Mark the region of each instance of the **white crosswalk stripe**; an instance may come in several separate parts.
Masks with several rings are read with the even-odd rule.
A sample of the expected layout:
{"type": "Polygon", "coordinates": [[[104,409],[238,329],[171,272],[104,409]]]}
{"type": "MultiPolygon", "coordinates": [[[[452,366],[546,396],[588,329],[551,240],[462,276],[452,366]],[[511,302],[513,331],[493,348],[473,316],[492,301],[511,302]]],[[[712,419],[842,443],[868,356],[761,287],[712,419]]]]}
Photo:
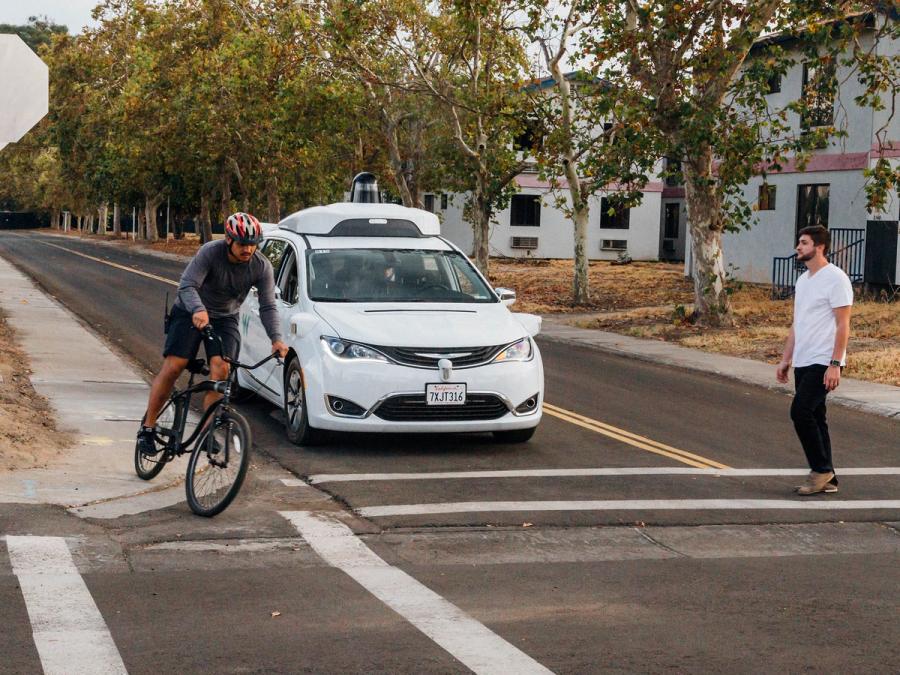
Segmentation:
{"type": "Polygon", "coordinates": [[[76,567],[65,539],[58,537],[24,536],[6,536],[6,544],[13,571],[18,579],[32,626],[35,645],[46,675],[113,675],[127,672],[106,624],[76,567]]]}

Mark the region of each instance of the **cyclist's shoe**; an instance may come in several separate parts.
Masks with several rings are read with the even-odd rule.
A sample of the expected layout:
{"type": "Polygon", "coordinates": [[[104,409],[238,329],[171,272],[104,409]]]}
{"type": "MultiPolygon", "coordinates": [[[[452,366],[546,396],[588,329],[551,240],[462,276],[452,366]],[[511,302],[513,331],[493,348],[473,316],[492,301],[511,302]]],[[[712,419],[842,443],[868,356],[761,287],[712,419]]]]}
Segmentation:
{"type": "Polygon", "coordinates": [[[142,426],[138,432],[137,437],[137,446],[140,452],[145,456],[154,456],[160,451],[155,442],[155,434],[153,428],[151,427],[142,426]]]}

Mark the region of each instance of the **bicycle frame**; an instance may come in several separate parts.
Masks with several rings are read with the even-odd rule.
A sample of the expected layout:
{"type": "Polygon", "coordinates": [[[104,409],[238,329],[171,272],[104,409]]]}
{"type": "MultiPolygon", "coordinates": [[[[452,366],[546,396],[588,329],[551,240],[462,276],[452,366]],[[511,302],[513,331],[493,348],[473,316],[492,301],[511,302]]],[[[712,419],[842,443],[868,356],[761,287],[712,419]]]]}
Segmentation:
{"type": "MultiPolygon", "coordinates": [[[[253,370],[278,355],[274,353],[251,367],[225,356],[221,356],[230,366],[228,375],[224,381],[206,380],[194,385],[193,381],[197,373],[191,372],[187,387],[182,391],[175,390],[169,399],[175,406],[177,414],[171,429],[171,433],[164,433],[166,445],[165,453],[168,460],[186,453],[195,442],[207,429],[209,424],[217,424],[220,417],[230,411],[230,396],[236,380],[238,367],[253,370]],[[204,411],[197,426],[187,439],[182,439],[190,408],[190,403],[194,393],[214,391],[224,395],[204,411]],[[179,407],[176,402],[181,398],[185,404],[179,407]],[[216,420],[209,420],[215,414],[216,420]]],[[[203,332],[211,339],[219,340],[220,353],[224,353],[219,336],[215,335],[210,329],[203,332]]],[[[228,443],[225,444],[223,462],[227,466],[229,450],[228,443]]]]}

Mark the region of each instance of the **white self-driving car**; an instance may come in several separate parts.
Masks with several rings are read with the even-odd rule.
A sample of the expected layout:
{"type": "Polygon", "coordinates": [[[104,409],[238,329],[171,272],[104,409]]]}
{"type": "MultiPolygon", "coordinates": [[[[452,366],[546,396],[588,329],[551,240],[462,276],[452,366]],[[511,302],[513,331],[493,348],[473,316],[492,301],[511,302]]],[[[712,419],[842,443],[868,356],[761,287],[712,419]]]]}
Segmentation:
{"type": "MultiPolygon", "coordinates": [[[[540,422],[544,387],[542,359],[533,338],[540,330],[540,316],[510,313],[514,292],[493,288],[458,248],[440,236],[439,220],[433,213],[392,204],[347,202],[305,209],[289,216],[276,226],[267,226],[260,250],[274,265],[280,321],[290,352],[282,367],[271,361],[255,371],[240,370],[238,383],[284,409],[288,439],[302,445],[315,443],[320,430],[359,432],[492,432],[498,441],[527,442],[540,422]]],[[[255,288],[241,307],[242,362],[256,362],[270,353],[272,347],[260,320],[255,288]]]]}

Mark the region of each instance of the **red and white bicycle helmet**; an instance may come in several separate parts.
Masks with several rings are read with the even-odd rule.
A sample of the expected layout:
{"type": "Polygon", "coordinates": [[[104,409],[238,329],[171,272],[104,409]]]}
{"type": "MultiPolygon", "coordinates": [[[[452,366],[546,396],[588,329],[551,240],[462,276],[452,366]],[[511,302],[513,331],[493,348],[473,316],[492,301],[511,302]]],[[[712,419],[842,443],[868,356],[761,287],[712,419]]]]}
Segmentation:
{"type": "Polygon", "coordinates": [[[249,213],[238,212],[231,215],[227,220],[225,226],[225,233],[227,237],[241,245],[258,245],[262,238],[262,229],[258,220],[249,213]]]}

